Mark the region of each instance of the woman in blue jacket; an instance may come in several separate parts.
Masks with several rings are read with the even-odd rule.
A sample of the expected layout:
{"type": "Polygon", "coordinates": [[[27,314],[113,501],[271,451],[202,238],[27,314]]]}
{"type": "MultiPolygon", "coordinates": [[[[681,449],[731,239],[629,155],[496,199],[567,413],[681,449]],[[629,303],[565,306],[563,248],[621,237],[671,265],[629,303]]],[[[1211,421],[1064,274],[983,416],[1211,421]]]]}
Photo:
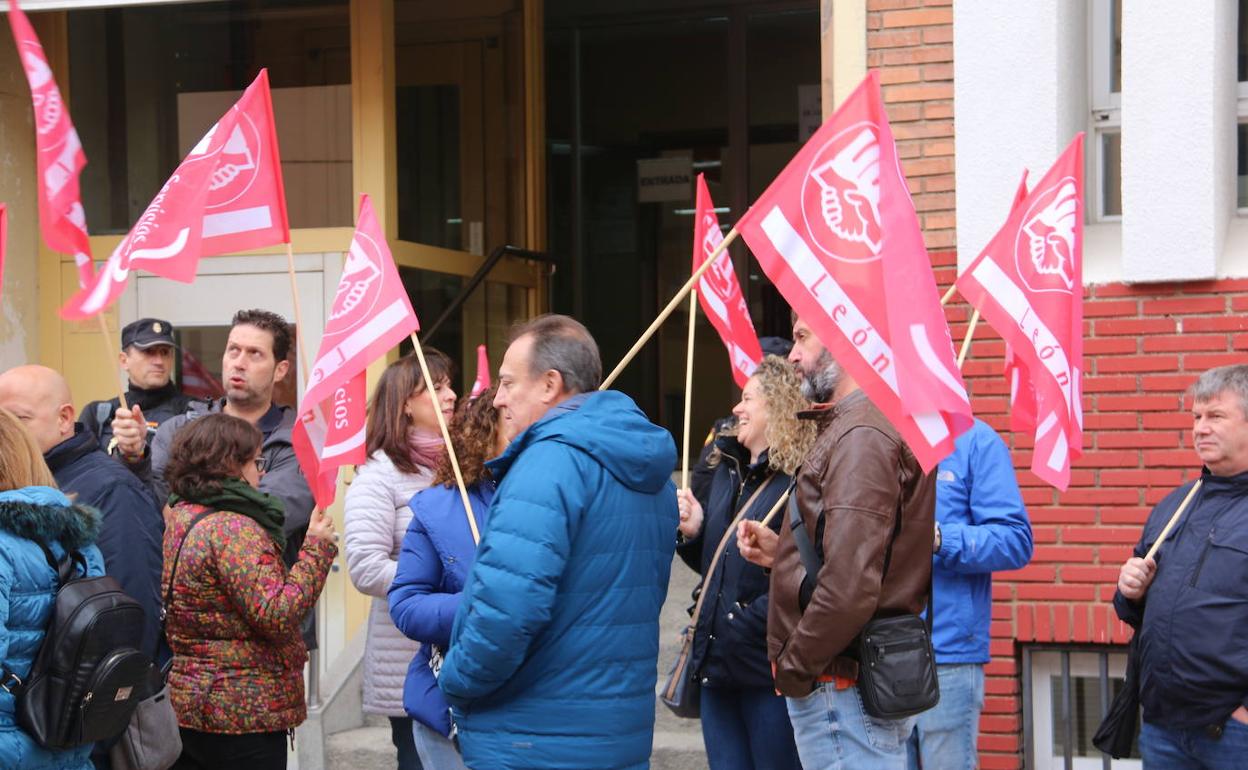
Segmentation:
{"type": "MultiPolygon", "coordinates": [[[[451,740],[453,728],[449,707],[437,685],[435,669],[449,643],[453,622],[467,574],[475,558],[476,548],[449,461],[442,463],[430,487],[415,495],[410,502],[413,516],[402,543],[395,579],[388,592],[390,614],[400,632],[423,644],[410,664],[403,692],[404,707],[413,720],[413,734],[423,767],[450,770],[465,767],[451,740]]],[[[484,463],[504,450],[506,443],[497,410],[491,405],[497,388],[491,388],[466,404],[451,426],[452,440],[478,529],[483,529],[495,489],[484,463]]]]}
{"type": "MultiPolygon", "coordinates": [[[[705,596],[695,628],[689,664],[700,680],[700,707],[703,736],[710,770],[800,770],[800,764],[784,699],[776,694],[767,654],[767,626],[769,578],[763,569],[743,559],[737,547],[734,518],[762,520],[782,496],[815,439],[815,423],[796,416],[810,405],[802,398],[798,377],[784,359],[768,355],[746,383],[741,400],[733,410],[738,426],[717,438],[709,460],[714,468],[701,500],[686,488],[678,494],[681,543],[676,550],[688,566],[704,576],[699,589],[705,596]],[[728,542],[708,582],[707,577],[717,547],[724,537],[728,542]]],[[[777,532],[784,517],[780,512],[769,524],[777,532]]]]}
{"type": "MultiPolygon", "coordinates": [[[[104,575],[103,558],[95,544],[99,518],[93,509],[77,506],[56,489],[54,479],[32,437],[12,413],[0,407],[0,614],[0,662],[19,678],[26,678],[42,643],[58,583],[40,545],[46,546],[59,560],[67,550],[77,550],[86,560],[88,577],[104,575]]],[[[7,690],[0,688],[0,766],[9,770],[92,770],[89,754],[93,743],[60,752],[40,747],[17,723],[15,697],[7,690]]]]}

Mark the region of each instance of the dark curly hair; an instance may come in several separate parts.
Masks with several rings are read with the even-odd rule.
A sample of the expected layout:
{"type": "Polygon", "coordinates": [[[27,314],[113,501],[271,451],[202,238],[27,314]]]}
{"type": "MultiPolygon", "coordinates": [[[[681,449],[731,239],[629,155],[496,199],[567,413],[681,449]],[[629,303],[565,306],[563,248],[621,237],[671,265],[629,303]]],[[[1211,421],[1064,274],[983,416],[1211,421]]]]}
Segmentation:
{"type": "Polygon", "coordinates": [[[231,323],[231,330],[235,327],[241,325],[250,325],[270,333],[273,339],[273,353],[275,361],[280,362],[287,359],[293,340],[293,335],[291,327],[284,318],[275,313],[261,309],[252,309],[236,311],[231,323]]]}
{"type": "MultiPolygon", "coordinates": [[[[449,431],[465,485],[469,487],[489,475],[484,465],[487,460],[492,459],[497,441],[498,421],[498,411],[492,404],[498,388],[496,383],[475,398],[463,401],[452,422],[449,431]]],[[[453,487],[456,483],[448,456],[444,455],[432,483],[453,487]]]]}
{"type": "Polygon", "coordinates": [[[239,468],[254,458],[262,444],[262,434],[254,425],[242,419],[221,413],[214,413],[190,421],[175,434],[169,453],[169,460],[164,472],[170,490],[183,498],[194,502],[201,493],[218,490],[223,481],[238,477],[239,468]]]}

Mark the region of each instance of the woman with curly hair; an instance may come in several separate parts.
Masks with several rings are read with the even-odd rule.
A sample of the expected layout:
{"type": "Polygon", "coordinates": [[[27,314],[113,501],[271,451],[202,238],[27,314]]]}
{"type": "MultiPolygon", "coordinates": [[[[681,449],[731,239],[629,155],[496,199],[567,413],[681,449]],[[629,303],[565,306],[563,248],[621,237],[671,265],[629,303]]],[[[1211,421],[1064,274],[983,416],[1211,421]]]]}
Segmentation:
{"type": "Polygon", "coordinates": [[[408,666],[418,646],[398,631],[390,619],[385,597],[396,574],[400,546],[411,519],[409,502],[414,494],[430,486],[446,451],[431,394],[448,423],[452,417],[457,397],[451,386],[454,366],[446,355],[431,348],[424,350],[431,382],[426,383],[415,354],[406,355],[386,367],[370,400],[366,430],[368,461],[361,465],[346,494],[344,506],[346,555],[349,578],[359,591],[372,597],[367,633],[363,671],[363,711],[389,717],[392,742],[396,748],[398,770],[419,770],[422,766],[412,738],[412,722],[403,707],[403,689],[408,666]]]}
{"type": "MultiPolygon", "coordinates": [[[[786,360],[767,355],[745,385],[740,403],[733,409],[738,425],[715,439],[713,476],[701,499],[687,489],[678,492],[680,516],[678,553],[691,568],[705,576],[721,540],[728,540],[709,583],[704,580],[697,590],[705,597],[694,630],[689,664],[700,682],[701,723],[710,769],[801,769],[784,700],[775,693],[766,648],[769,579],[763,569],[744,560],[736,546],[735,519],[761,520],[782,496],[815,439],[815,424],[797,419],[797,413],[810,405],[801,395],[800,381],[786,360]]],[[[769,525],[777,531],[784,517],[778,514],[769,525]]]]}
{"type": "MultiPolygon", "coordinates": [[[[447,646],[467,574],[475,559],[476,547],[450,464],[444,460],[429,488],[412,497],[410,505],[413,515],[402,544],[395,579],[389,591],[389,612],[397,628],[409,638],[422,643],[419,653],[411,660],[402,696],[407,713],[412,716],[415,745],[424,767],[448,770],[465,767],[451,740],[453,727],[448,704],[438,687],[436,669],[447,646]]],[[[478,530],[483,530],[495,488],[485,461],[502,454],[509,440],[503,431],[501,416],[493,404],[497,384],[470,401],[461,409],[449,430],[478,530]]]]}

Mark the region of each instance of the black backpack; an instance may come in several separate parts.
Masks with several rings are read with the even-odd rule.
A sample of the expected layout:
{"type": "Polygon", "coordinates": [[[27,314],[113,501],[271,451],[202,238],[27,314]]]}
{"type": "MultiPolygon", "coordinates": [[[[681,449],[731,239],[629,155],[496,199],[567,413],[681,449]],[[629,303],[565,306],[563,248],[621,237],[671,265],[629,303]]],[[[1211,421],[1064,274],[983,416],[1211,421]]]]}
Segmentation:
{"type": "Polygon", "coordinates": [[[68,552],[59,563],[46,545],[39,543],[47,561],[57,575],[59,584],[42,644],[24,681],[5,666],[0,673],[0,687],[15,695],[17,723],[42,747],[61,750],[115,738],[125,730],[137,705],[146,694],[153,664],[151,658],[140,651],[145,614],[140,604],[124,592],[112,576],[86,577],[86,561],[78,551],[68,552]]]}

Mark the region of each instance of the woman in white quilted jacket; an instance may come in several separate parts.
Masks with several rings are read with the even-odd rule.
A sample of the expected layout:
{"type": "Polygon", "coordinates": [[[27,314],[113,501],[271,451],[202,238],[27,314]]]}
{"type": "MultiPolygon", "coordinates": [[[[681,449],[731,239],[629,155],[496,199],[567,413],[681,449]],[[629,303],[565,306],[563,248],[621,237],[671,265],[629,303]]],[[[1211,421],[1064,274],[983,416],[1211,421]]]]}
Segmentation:
{"type": "MultiPolygon", "coordinates": [[[[363,674],[363,711],[389,717],[399,770],[418,770],[422,766],[414,746],[411,719],[405,714],[402,695],[408,666],[420,646],[397,631],[388,613],[387,592],[394,578],[401,544],[412,515],[407,503],[415,493],[428,487],[445,449],[434,406],[414,355],[408,355],[389,365],[381,377],[369,405],[366,436],[369,459],[359,469],[345,497],[345,550],[350,579],[358,590],[375,598],[370,609],[363,674]]],[[[438,406],[450,423],[457,396],[451,388],[452,363],[444,354],[427,348],[425,353],[438,406]]]]}

